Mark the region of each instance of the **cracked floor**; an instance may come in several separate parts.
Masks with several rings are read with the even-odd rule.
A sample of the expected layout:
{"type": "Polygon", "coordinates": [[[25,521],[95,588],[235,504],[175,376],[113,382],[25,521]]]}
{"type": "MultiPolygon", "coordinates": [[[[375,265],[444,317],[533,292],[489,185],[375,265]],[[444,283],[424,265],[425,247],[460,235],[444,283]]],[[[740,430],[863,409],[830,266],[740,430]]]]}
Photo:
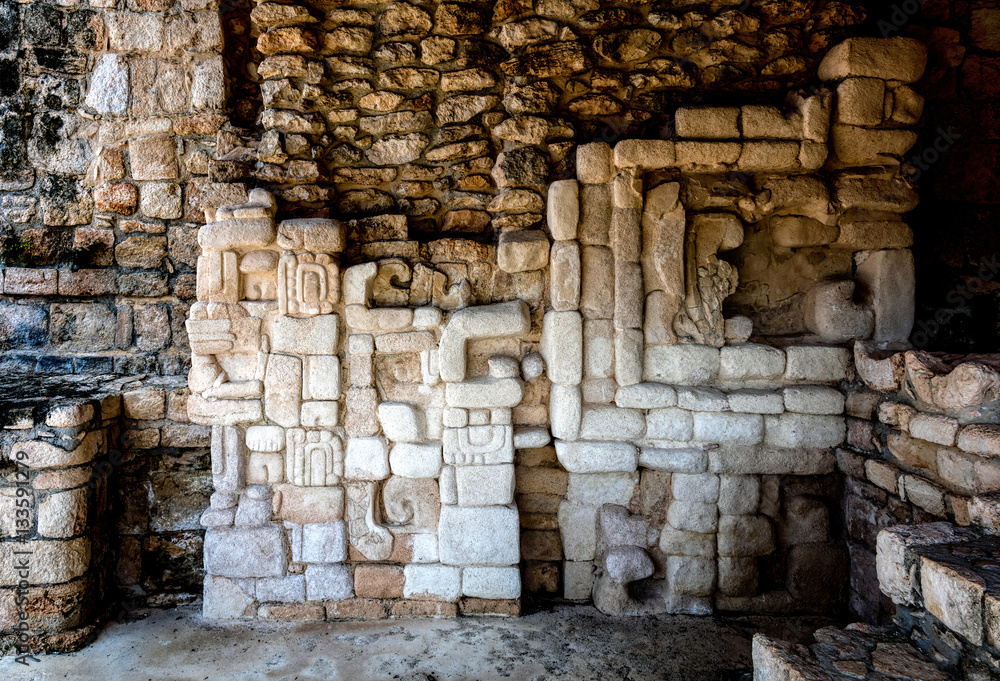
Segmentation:
{"type": "Polygon", "coordinates": [[[471,618],[292,623],[260,622],[207,623],[196,606],[145,611],[142,620],[110,624],[88,648],[73,654],[44,656],[27,669],[10,658],[0,661],[0,673],[6,681],[94,680],[137,681],[253,680],[282,679],[302,681],[344,679],[394,679],[424,681],[508,679],[534,681],[551,679],[596,680],[742,681],[749,679],[751,636],[756,630],[790,640],[806,640],[815,629],[831,622],[824,618],[662,616],[641,618],[610,618],[591,607],[566,605],[518,618],[471,618]]]}

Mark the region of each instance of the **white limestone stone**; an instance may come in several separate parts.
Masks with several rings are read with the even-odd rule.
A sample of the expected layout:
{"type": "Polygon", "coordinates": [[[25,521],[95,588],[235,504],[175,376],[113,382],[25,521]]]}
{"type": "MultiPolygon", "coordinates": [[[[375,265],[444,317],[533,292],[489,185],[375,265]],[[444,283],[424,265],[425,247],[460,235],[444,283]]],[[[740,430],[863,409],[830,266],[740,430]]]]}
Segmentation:
{"type": "Polygon", "coordinates": [[[729,393],[728,398],[730,409],[737,413],[774,414],[781,414],[784,410],[784,402],[783,393],[764,390],[747,389],[729,393]]]}
{"type": "Polygon", "coordinates": [[[673,141],[667,140],[646,140],[630,139],[619,141],[614,147],[614,163],[618,169],[635,168],[643,170],[650,170],[671,167],[676,163],[675,145],[673,141]]]}
{"type": "Polygon", "coordinates": [[[659,548],[665,555],[676,555],[697,556],[711,558],[716,555],[715,536],[711,534],[681,531],[666,523],[663,528],[659,542],[659,548]]]}
{"type": "Polygon", "coordinates": [[[872,340],[880,342],[907,341],[913,328],[915,312],[915,266],[912,252],[907,248],[869,252],[857,266],[857,280],[868,293],[869,303],[874,312],[875,322],[872,340]]]}
{"type": "Polygon", "coordinates": [[[617,329],[615,333],[615,377],[619,385],[633,385],[642,381],[643,375],[643,358],[644,336],[642,329],[617,329]]]}
{"type": "Polygon", "coordinates": [[[840,414],[844,413],[845,398],[841,392],[832,388],[824,386],[791,386],[785,388],[783,392],[784,405],[787,411],[808,414],[840,414]]]}
{"type": "Polygon", "coordinates": [[[342,521],[326,523],[307,523],[302,526],[302,533],[301,556],[298,560],[309,563],[337,563],[346,561],[348,556],[346,523],[342,521]]]}
{"type": "Polygon", "coordinates": [[[300,422],[300,411],[302,391],[302,361],[297,357],[273,354],[268,361],[264,381],[264,411],[269,418],[280,425],[287,428],[298,426],[300,422]]]}
{"type": "Polygon", "coordinates": [[[646,420],[646,435],[648,439],[665,440],[683,442],[691,440],[693,435],[693,417],[691,412],[677,408],[667,408],[653,409],[648,412],[646,420]]]}
{"type": "Polygon", "coordinates": [[[603,246],[584,245],[581,251],[581,270],[582,274],[580,311],[588,318],[610,319],[614,317],[614,259],[610,249],[603,246]]]}
{"type": "Polygon", "coordinates": [[[547,205],[547,223],[552,237],[557,241],[567,241],[576,239],[579,217],[579,190],[577,180],[560,180],[552,183],[548,186],[547,205]]]}
{"type": "Polygon", "coordinates": [[[686,556],[668,556],[666,564],[666,579],[673,593],[701,596],[708,596],[712,594],[716,581],[716,560],[707,558],[686,556]]]}
{"type": "Polygon", "coordinates": [[[593,505],[564,501],[559,505],[558,520],[565,559],[573,561],[593,561],[595,557],[597,542],[596,522],[598,507],[593,505]]]}
{"type": "Polygon", "coordinates": [[[388,477],[390,473],[388,449],[385,439],[378,437],[353,437],[348,439],[344,462],[345,477],[350,479],[363,480],[382,480],[388,477]]]}
{"type": "Polygon", "coordinates": [[[473,465],[457,466],[455,471],[457,494],[457,501],[460,506],[483,506],[506,505],[513,502],[515,480],[513,464],[501,464],[497,465],[473,465]]]}
{"type": "Polygon", "coordinates": [[[525,302],[517,300],[508,302],[464,308],[453,313],[442,333],[439,348],[440,375],[442,380],[448,382],[463,381],[466,373],[466,341],[473,339],[496,338],[526,335],[530,330],[530,316],[528,307],[525,302]]]}
{"type": "Polygon", "coordinates": [[[301,425],[305,427],[336,427],[339,422],[339,402],[335,401],[311,401],[302,403],[301,412],[301,425]]]}
{"type": "Polygon", "coordinates": [[[45,423],[51,427],[58,428],[73,427],[86,424],[94,418],[94,408],[92,404],[85,402],[79,403],[71,403],[60,404],[54,407],[46,414],[45,423]]]}
{"type": "Polygon", "coordinates": [[[375,350],[375,346],[374,337],[370,334],[350,334],[348,342],[348,352],[351,354],[372,354],[375,350]]]}
{"type": "Polygon", "coordinates": [[[564,588],[563,597],[568,600],[587,600],[591,598],[594,578],[594,561],[580,561],[568,560],[563,562],[563,582],[564,588]]]}
{"type": "Polygon", "coordinates": [[[443,415],[443,426],[450,428],[459,428],[467,426],[469,422],[469,414],[468,410],[454,407],[445,407],[443,415]]]}
{"type": "Polygon", "coordinates": [[[337,400],[341,397],[340,364],[338,357],[322,355],[308,355],[303,358],[303,370],[302,399],[307,400],[337,400]]]}
{"type": "Polygon", "coordinates": [[[584,321],[583,330],[584,372],[587,377],[612,377],[614,369],[614,323],[609,319],[591,320],[584,321]]]}
{"type": "Polygon", "coordinates": [[[434,532],[430,534],[411,534],[410,538],[412,545],[412,562],[419,564],[438,563],[439,557],[437,536],[434,532]]]}
{"type": "Polygon", "coordinates": [[[490,409],[477,408],[479,409],[472,409],[468,410],[469,417],[468,422],[470,426],[479,426],[488,425],[490,422],[490,409]]]}
{"type": "Polygon", "coordinates": [[[283,529],[278,525],[269,525],[255,527],[221,528],[207,529],[204,541],[204,563],[206,572],[213,575],[237,578],[281,576],[285,574],[288,560],[287,551],[287,540],[283,529]]]}
{"type": "Polygon", "coordinates": [[[720,556],[739,557],[768,555],[775,550],[774,530],[770,520],[764,515],[723,515],[719,520],[718,551],[720,556]]]}
{"type": "Polygon", "coordinates": [[[849,77],[875,78],[885,80],[896,80],[906,83],[916,82],[922,76],[927,60],[927,47],[918,40],[900,36],[884,39],[865,37],[850,38],[834,46],[823,59],[818,68],[818,74],[821,80],[839,80],[849,77]]]}
{"type": "Polygon", "coordinates": [[[764,345],[746,343],[748,344],[731,345],[723,347],[720,352],[720,362],[719,379],[723,381],[741,381],[774,379],[780,377],[785,369],[785,354],[779,349],[764,345]]]}
{"type": "Polygon", "coordinates": [[[203,592],[203,603],[202,614],[206,620],[247,618],[256,616],[256,611],[253,582],[248,580],[234,579],[206,574],[204,579],[203,592]]]}
{"type": "Polygon", "coordinates": [[[695,385],[708,383],[714,380],[719,373],[720,363],[720,349],[704,345],[664,345],[646,347],[643,374],[646,381],[660,382],[672,384],[695,385]]]}
{"type": "Polygon", "coordinates": [[[410,478],[437,478],[440,474],[442,463],[442,448],[440,443],[427,443],[423,444],[407,443],[398,443],[393,446],[389,456],[389,463],[392,474],[410,478]]]}
{"type": "Polygon", "coordinates": [[[801,414],[787,412],[781,415],[764,415],[765,429],[764,442],[771,445],[788,448],[809,447],[832,447],[840,444],[844,441],[846,430],[845,420],[842,416],[801,414]]]}
{"type": "Polygon", "coordinates": [[[677,402],[677,391],[671,386],[660,383],[639,383],[631,385],[620,386],[615,395],[615,402],[618,407],[641,409],[649,409],[676,406],[677,402]]]}
{"type": "Polygon", "coordinates": [[[561,312],[557,311],[549,311],[544,317],[540,351],[546,362],[548,376],[555,385],[575,385],[581,383],[583,364],[583,321],[579,313],[572,311],[561,312]]]}
{"type": "Polygon", "coordinates": [[[501,355],[495,355],[488,358],[489,375],[493,378],[520,378],[520,366],[518,360],[513,357],[501,355]]]}
{"type": "Polygon", "coordinates": [[[937,522],[914,525],[897,525],[883,530],[878,533],[876,541],[876,568],[880,589],[886,595],[896,604],[905,605],[915,605],[918,601],[919,595],[918,566],[916,562],[906,559],[910,547],[931,545],[955,541],[959,536],[959,529],[951,523],[937,522]]]}
{"type": "Polygon", "coordinates": [[[718,506],[720,514],[731,515],[752,514],[758,510],[760,498],[760,480],[757,476],[737,475],[720,475],[720,482],[718,506]]]}
{"type": "Polygon", "coordinates": [[[407,598],[430,599],[434,600],[439,599],[450,602],[456,601],[461,595],[462,577],[462,570],[457,567],[434,564],[408,564],[403,568],[404,578],[403,596],[407,598]]]}
{"type": "Polygon", "coordinates": [[[566,470],[573,473],[630,472],[636,470],[638,461],[638,452],[634,445],[623,442],[604,442],[582,441],[571,442],[557,441],[555,446],[558,460],[566,470]]]}
{"type": "Polygon", "coordinates": [[[764,418],[758,414],[714,412],[694,412],[693,417],[693,439],[697,441],[726,444],[754,445],[764,440],[764,418]]]}
{"type": "Polygon", "coordinates": [[[307,565],[305,572],[306,588],[306,599],[310,601],[329,600],[343,600],[353,596],[353,575],[350,565],[344,564],[325,565],[317,564],[307,565]]]}
{"type": "Polygon", "coordinates": [[[675,473],[671,478],[671,488],[674,499],[684,501],[693,501],[710,504],[716,503],[719,499],[720,484],[719,476],[712,474],[699,474],[675,473]]]}
{"type": "Polygon", "coordinates": [[[334,314],[302,318],[280,316],[275,320],[271,337],[271,352],[307,355],[333,355],[337,353],[338,339],[338,316],[334,314]]]}
{"type": "Polygon", "coordinates": [[[441,508],[438,536],[441,562],[448,565],[484,565],[499,566],[516,565],[520,559],[520,532],[517,508],[504,506],[468,507],[446,505],[441,508]]]}
{"type": "Polygon", "coordinates": [[[588,407],[583,412],[580,431],[580,438],[594,440],[632,440],[641,438],[646,428],[644,415],[637,410],[614,407],[588,407]]]}
{"type": "Polygon", "coordinates": [[[847,379],[847,366],[850,354],[845,348],[820,346],[791,346],[785,349],[786,359],[785,379],[797,382],[834,383],[847,379]]]}
{"type": "Polygon", "coordinates": [[[580,304],[581,288],[581,260],[579,244],[575,241],[558,241],[552,245],[550,252],[550,298],[553,309],[557,311],[564,311],[577,310],[580,304]]]}
{"type": "Polygon", "coordinates": [[[575,385],[563,385],[553,384],[550,389],[549,404],[549,419],[553,437],[563,440],[575,440],[579,435],[583,411],[581,389],[575,385]]]}
{"type": "Polygon", "coordinates": [[[973,569],[939,562],[928,556],[920,556],[920,576],[921,590],[926,610],[947,627],[960,635],[976,646],[982,645],[984,637],[984,616],[983,599],[986,588],[986,580],[973,569]]]}
{"type": "Polygon", "coordinates": [[[348,267],[343,273],[343,281],[342,296],[345,304],[368,306],[372,300],[374,282],[378,272],[378,264],[374,262],[369,262],[348,267]]]}
{"type": "Polygon", "coordinates": [[[617,382],[612,378],[585,378],[581,385],[581,390],[584,402],[593,405],[611,404],[614,400],[614,396],[618,386],[617,382]]]}
{"type": "Polygon", "coordinates": [[[549,444],[551,440],[548,428],[544,427],[520,427],[515,429],[514,436],[514,445],[515,449],[527,449],[543,447],[549,444]]]}
{"type": "Polygon", "coordinates": [[[369,309],[362,305],[346,305],[345,310],[345,318],[347,326],[353,331],[368,332],[387,332],[404,330],[412,326],[413,316],[413,310],[408,308],[381,308],[369,309]]]}
{"type": "Polygon", "coordinates": [[[249,426],[246,431],[246,445],[249,450],[257,452],[279,452],[283,450],[285,446],[285,434],[284,429],[278,426],[249,426]]]}
{"type": "Polygon", "coordinates": [[[440,309],[433,307],[421,307],[414,310],[413,325],[415,328],[426,329],[435,329],[441,325],[443,315],[440,309]]]}
{"type": "Polygon", "coordinates": [[[671,448],[649,447],[643,446],[640,450],[639,465],[644,468],[681,473],[697,473],[706,472],[708,465],[708,453],[700,448],[671,448]]]}
{"type": "Polygon", "coordinates": [[[522,375],[525,380],[530,382],[535,380],[541,376],[545,370],[545,362],[540,353],[532,352],[525,355],[521,362],[521,369],[522,375]]]}
{"type": "Polygon", "coordinates": [[[668,521],[675,529],[687,532],[706,533],[715,532],[717,528],[717,507],[715,503],[710,504],[692,501],[675,500],[671,502],[668,511],[668,521]]]}
{"type": "Polygon", "coordinates": [[[517,406],[523,397],[523,388],[520,380],[509,378],[501,379],[486,378],[446,384],[445,392],[446,403],[450,407],[468,408],[475,409],[506,408],[517,406]]]}
{"type": "Polygon", "coordinates": [[[398,402],[383,402],[378,405],[378,414],[384,435],[390,440],[396,443],[413,443],[422,441],[425,437],[425,419],[417,406],[411,404],[398,402]]]}
{"type": "Polygon", "coordinates": [[[516,567],[467,567],[462,570],[462,595],[469,597],[492,599],[515,599],[520,597],[521,589],[520,570],[516,567]]]}
{"type": "Polygon", "coordinates": [[[627,506],[632,498],[639,480],[638,472],[620,472],[616,473],[591,473],[587,474],[569,473],[566,495],[566,499],[570,502],[593,506],[600,506],[604,504],[612,504],[627,506]]]}
{"type": "Polygon", "coordinates": [[[677,392],[677,406],[682,409],[707,412],[716,411],[729,411],[729,406],[727,396],[717,389],[704,387],[678,387],[677,392]]]}

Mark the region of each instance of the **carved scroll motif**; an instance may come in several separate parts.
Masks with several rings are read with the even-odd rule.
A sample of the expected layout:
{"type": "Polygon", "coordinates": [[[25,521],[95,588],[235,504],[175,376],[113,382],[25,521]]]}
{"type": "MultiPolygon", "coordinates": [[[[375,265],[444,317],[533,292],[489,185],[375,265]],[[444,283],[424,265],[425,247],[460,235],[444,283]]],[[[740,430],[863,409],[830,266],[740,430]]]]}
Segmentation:
{"type": "Polygon", "coordinates": [[[368,560],[387,560],[392,553],[393,539],[392,534],[378,522],[377,490],[374,482],[350,482],[345,484],[347,495],[346,514],[350,543],[356,549],[368,560]]]}

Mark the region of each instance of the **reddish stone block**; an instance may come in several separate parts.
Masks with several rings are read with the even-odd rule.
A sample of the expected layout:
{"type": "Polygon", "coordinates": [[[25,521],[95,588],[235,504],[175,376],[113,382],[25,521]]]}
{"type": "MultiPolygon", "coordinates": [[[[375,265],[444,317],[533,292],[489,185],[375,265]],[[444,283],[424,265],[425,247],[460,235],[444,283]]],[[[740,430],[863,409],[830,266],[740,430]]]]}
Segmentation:
{"type": "Polygon", "coordinates": [[[355,569],[354,582],[356,595],[360,598],[399,598],[403,597],[404,576],[402,567],[397,565],[369,564],[358,564],[355,569]]]}

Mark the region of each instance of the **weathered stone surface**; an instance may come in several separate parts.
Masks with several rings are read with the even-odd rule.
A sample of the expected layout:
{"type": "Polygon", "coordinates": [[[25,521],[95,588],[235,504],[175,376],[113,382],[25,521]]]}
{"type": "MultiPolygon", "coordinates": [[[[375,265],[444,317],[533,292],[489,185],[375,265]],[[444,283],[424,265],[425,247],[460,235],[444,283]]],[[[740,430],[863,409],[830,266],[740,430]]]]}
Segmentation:
{"type": "Polygon", "coordinates": [[[504,506],[470,507],[442,506],[438,531],[441,562],[450,565],[484,565],[503,566],[516,564],[520,559],[518,514],[516,508],[504,506]]]}
{"type": "Polygon", "coordinates": [[[849,77],[862,77],[901,81],[905,83],[912,83],[919,79],[923,73],[927,60],[927,47],[918,40],[898,36],[886,39],[866,38],[850,38],[830,50],[819,66],[818,75],[822,80],[839,80],[849,77]]]}

